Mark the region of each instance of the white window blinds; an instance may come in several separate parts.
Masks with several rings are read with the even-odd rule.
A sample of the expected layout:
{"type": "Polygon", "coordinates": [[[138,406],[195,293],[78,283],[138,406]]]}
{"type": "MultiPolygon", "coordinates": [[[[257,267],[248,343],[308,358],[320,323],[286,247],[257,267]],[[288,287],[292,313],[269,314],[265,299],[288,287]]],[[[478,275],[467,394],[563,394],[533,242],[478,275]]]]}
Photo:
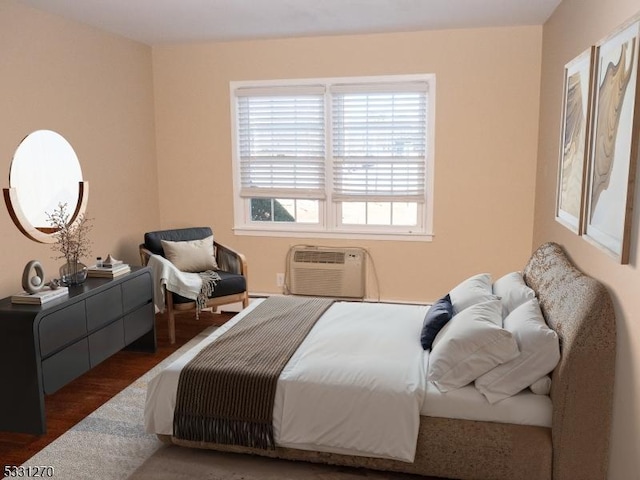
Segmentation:
{"type": "Polygon", "coordinates": [[[426,81],[383,85],[365,84],[331,85],[332,105],[333,192],[333,199],[339,201],[402,201],[425,202],[425,182],[427,146],[427,117],[428,85],[426,81]]]}
{"type": "Polygon", "coordinates": [[[238,148],[240,163],[240,196],[245,197],[292,198],[310,198],[321,199],[325,197],[325,103],[323,86],[243,88],[237,90],[238,148]]]}

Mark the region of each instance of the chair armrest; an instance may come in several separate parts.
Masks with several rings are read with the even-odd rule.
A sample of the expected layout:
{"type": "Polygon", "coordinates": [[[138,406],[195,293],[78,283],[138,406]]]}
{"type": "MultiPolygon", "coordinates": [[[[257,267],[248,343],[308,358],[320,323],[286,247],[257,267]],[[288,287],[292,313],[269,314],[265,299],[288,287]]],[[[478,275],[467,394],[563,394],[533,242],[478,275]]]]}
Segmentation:
{"type": "Polygon", "coordinates": [[[140,244],[139,247],[139,251],[140,255],[141,263],[142,266],[146,266],[148,263],[150,256],[153,253],[146,248],[145,248],[144,244],[140,244]]]}
{"type": "Polygon", "coordinates": [[[228,272],[240,274],[246,277],[247,275],[247,266],[246,257],[242,254],[214,240],[214,244],[216,260],[220,269],[228,272]]]}

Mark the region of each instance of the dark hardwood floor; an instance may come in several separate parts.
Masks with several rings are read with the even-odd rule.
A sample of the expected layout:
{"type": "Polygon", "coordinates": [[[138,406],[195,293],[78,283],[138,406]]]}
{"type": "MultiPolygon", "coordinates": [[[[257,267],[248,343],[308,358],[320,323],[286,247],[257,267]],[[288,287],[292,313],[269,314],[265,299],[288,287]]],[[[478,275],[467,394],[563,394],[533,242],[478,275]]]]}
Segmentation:
{"type": "Polygon", "coordinates": [[[176,314],[176,344],[169,345],[166,315],[156,315],[157,350],[154,354],[122,350],[88,372],[51,395],[45,396],[47,431],[45,435],[36,435],[0,432],[0,466],[3,470],[5,465],[20,465],[70,428],[121,391],[138,378],[210,325],[221,325],[234,316],[230,313],[215,314],[208,312],[202,312],[197,320],[192,312],[176,314]]]}

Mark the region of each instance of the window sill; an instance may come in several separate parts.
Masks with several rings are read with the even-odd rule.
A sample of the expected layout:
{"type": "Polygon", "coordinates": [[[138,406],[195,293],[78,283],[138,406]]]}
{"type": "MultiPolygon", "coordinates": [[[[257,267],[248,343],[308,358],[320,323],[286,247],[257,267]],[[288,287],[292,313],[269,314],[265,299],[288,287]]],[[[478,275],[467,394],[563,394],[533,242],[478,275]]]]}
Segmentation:
{"type": "Polygon", "coordinates": [[[370,232],[353,230],[347,231],[334,231],[330,232],[310,229],[306,230],[297,229],[293,230],[269,230],[247,227],[234,227],[234,234],[244,236],[269,237],[302,238],[339,239],[356,239],[379,240],[406,241],[414,241],[429,242],[433,240],[435,234],[417,233],[370,232]]]}

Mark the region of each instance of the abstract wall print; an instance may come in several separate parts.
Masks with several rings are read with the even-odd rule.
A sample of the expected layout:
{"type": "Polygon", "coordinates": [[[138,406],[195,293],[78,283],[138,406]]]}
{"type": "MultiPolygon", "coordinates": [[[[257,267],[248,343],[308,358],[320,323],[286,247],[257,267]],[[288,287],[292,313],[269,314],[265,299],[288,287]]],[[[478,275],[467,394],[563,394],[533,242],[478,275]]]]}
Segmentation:
{"type": "Polygon", "coordinates": [[[556,211],[556,220],[580,235],[582,228],[582,220],[584,216],[584,188],[586,176],[591,116],[591,102],[593,78],[593,47],[581,54],[565,66],[563,104],[561,130],[561,140],[556,211]]]}
{"type": "Polygon", "coordinates": [[[596,64],[593,119],[594,119],[593,133],[590,148],[589,179],[584,237],[595,243],[624,264],[628,263],[630,230],[632,217],[631,212],[635,190],[635,178],[640,128],[638,75],[639,35],[640,23],[637,18],[596,46],[596,64]]]}

